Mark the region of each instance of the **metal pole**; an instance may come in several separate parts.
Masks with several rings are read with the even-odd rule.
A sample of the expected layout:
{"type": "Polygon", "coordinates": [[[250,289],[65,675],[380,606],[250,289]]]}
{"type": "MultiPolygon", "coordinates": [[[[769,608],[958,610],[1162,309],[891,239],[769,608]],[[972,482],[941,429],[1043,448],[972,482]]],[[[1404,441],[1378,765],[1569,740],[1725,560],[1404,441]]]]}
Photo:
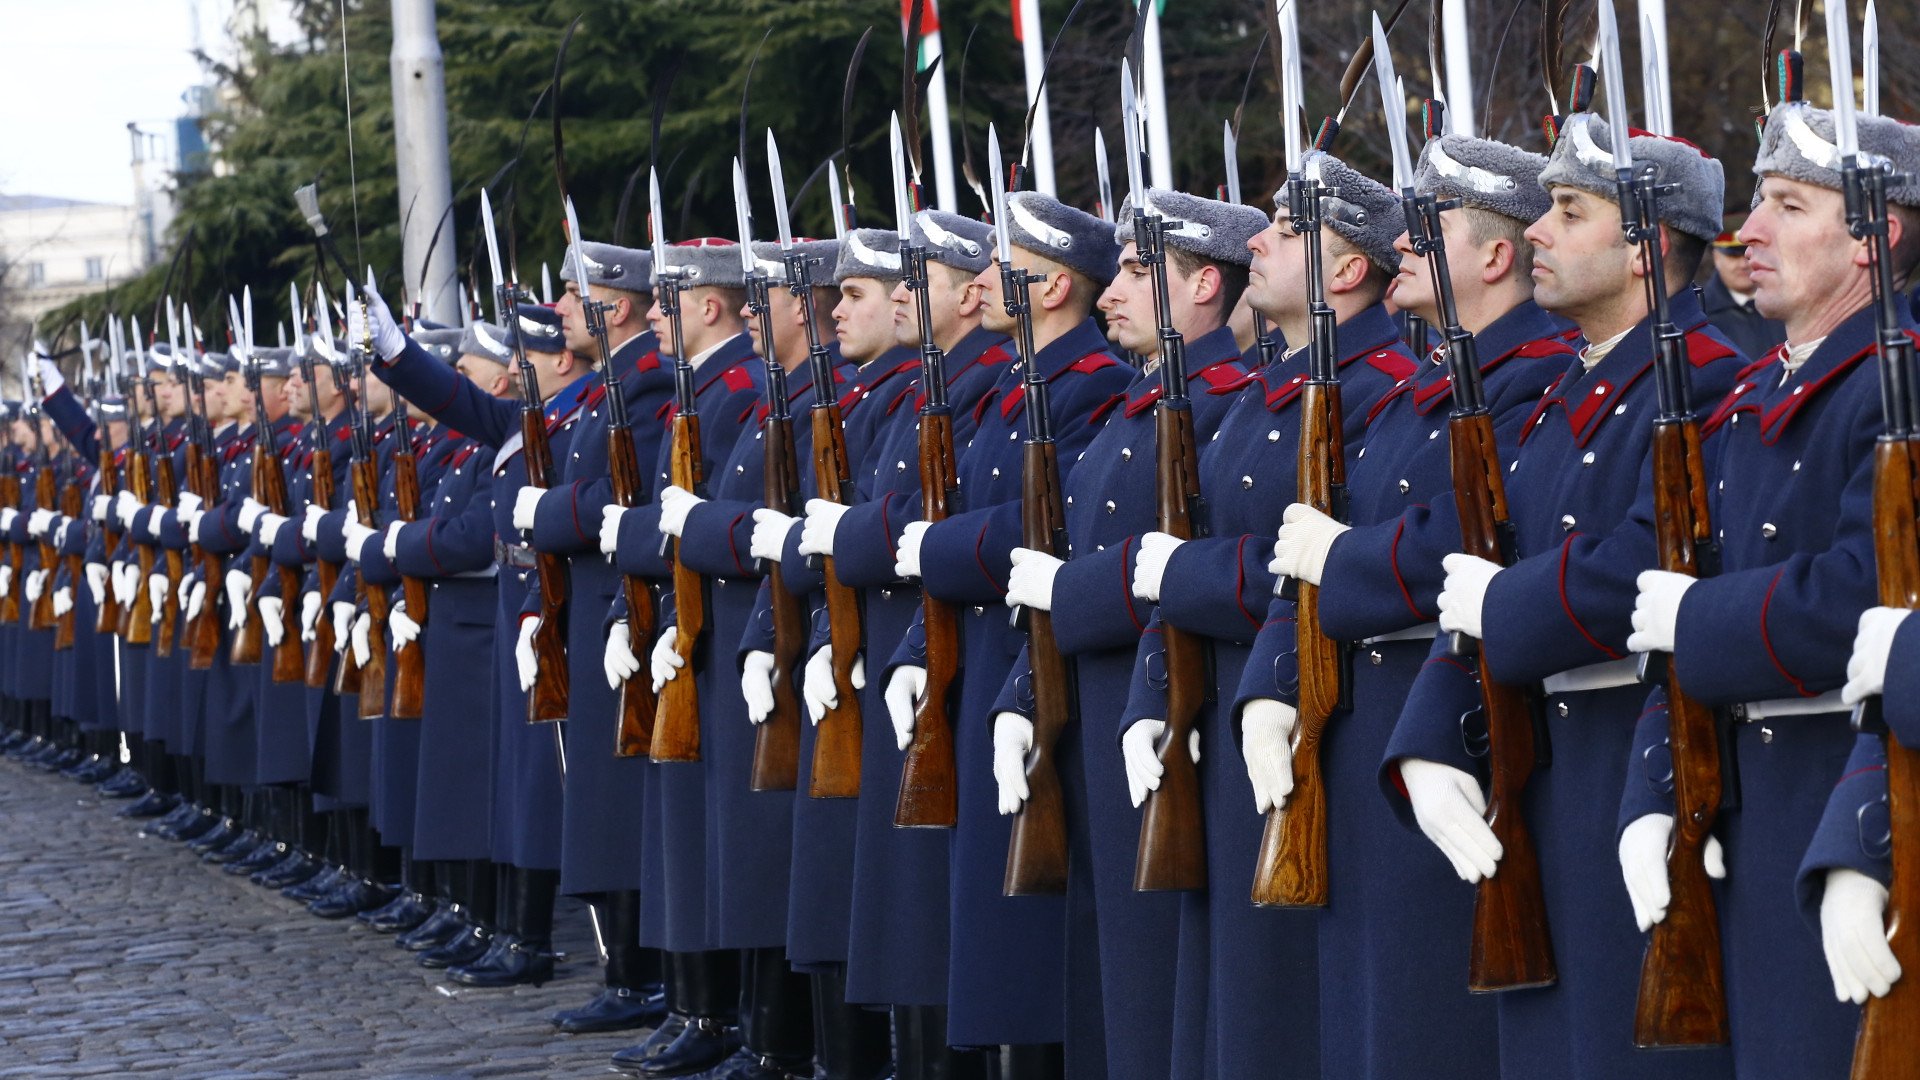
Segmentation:
{"type": "Polygon", "coordinates": [[[430,298],[433,306],[424,313],[433,320],[449,324],[459,324],[455,241],[458,229],[444,228],[430,268],[421,265],[436,228],[452,202],[443,61],[438,41],[433,0],[392,0],[393,46],[390,54],[399,208],[406,222],[403,250],[404,279],[411,299],[430,298]]]}
{"type": "Polygon", "coordinates": [[[1034,110],[1030,140],[1035,190],[1051,196],[1057,194],[1050,127],[1050,109],[1047,94],[1041,83],[1044,70],[1045,38],[1041,24],[1038,0],[1019,0],[1019,13],[1027,102],[1038,102],[1034,110]]]}

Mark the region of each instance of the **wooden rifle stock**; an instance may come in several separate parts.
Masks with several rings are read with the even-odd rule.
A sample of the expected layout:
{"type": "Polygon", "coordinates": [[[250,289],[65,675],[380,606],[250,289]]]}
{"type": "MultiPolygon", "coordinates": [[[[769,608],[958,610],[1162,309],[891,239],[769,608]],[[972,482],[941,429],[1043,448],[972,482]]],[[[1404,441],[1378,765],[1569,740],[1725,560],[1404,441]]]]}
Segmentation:
{"type": "MultiPolygon", "coordinates": [[[[540,624],[530,643],[535,656],[537,675],[528,696],[528,720],[537,723],[566,720],[571,701],[566,649],[566,605],[571,581],[565,557],[535,550],[536,571],[539,579],[540,624]]],[[[522,452],[530,483],[544,487],[555,474],[544,414],[537,402],[527,405],[521,413],[523,443],[522,452]]]]}
{"type": "MultiPolygon", "coordinates": [[[[1920,928],[1914,924],[1920,913],[1920,866],[1915,866],[1916,838],[1920,836],[1920,761],[1890,732],[1884,732],[1892,872],[1887,910],[1888,942],[1904,973],[1884,997],[1869,997],[1863,1007],[1850,1074],[1852,1080],[1889,1080],[1911,1076],[1920,1055],[1920,928]]],[[[1874,503],[1875,555],[1880,605],[1912,609],[1920,606],[1920,499],[1915,486],[1920,480],[1920,465],[1914,458],[1920,443],[1883,435],[1875,450],[1874,503]]],[[[1863,722],[1863,731],[1879,726],[1863,722]]]]}
{"type": "MultiPolygon", "coordinates": [[[[307,655],[305,677],[308,688],[319,689],[327,685],[335,650],[335,635],[329,609],[332,592],[337,580],[341,565],[326,559],[316,559],[317,591],[323,605],[316,621],[313,641],[307,655]]],[[[311,505],[330,509],[333,503],[334,485],[331,462],[331,450],[321,447],[314,449],[311,461],[311,505]]],[[[300,595],[298,591],[287,602],[288,609],[300,603],[300,595]]],[[[295,527],[295,523],[290,521],[287,527],[295,527]]]]}
{"type": "MultiPolygon", "coordinates": [[[[108,508],[103,525],[105,558],[110,561],[120,545],[121,532],[114,527],[115,521],[111,506],[122,486],[122,473],[115,461],[115,452],[109,444],[106,428],[102,426],[96,432],[99,448],[99,494],[108,499],[108,508]]],[[[110,582],[96,613],[95,633],[114,634],[120,631],[123,615],[119,601],[110,582]]]]}
{"type": "MultiPolygon", "coordinates": [[[[1505,850],[1494,877],[1484,878],[1477,887],[1470,957],[1469,990],[1485,992],[1552,984],[1557,978],[1537,855],[1522,813],[1524,789],[1537,762],[1537,700],[1529,690],[1495,681],[1489,673],[1484,653],[1475,651],[1487,732],[1490,785],[1486,820],[1505,850]]],[[[1491,417],[1485,414],[1449,420],[1453,487],[1462,530],[1462,552],[1505,565],[1508,555],[1502,544],[1502,531],[1509,517],[1491,417]]]]}
{"type": "MultiPolygon", "coordinates": [[[[858,796],[861,784],[863,721],[859,692],[852,683],[852,672],[862,646],[862,614],[858,594],[839,580],[833,557],[821,559],[829,622],[830,656],[838,705],[828,710],[817,725],[809,793],[813,798],[849,798],[858,796]]],[[[820,497],[844,504],[851,500],[852,482],[839,406],[825,395],[811,413],[814,474],[820,497]]],[[[820,392],[831,395],[831,385],[820,392]]]]}
{"type": "MultiPolygon", "coordinates": [[[[368,582],[363,572],[358,575],[358,593],[367,610],[369,647],[366,663],[358,663],[350,646],[346,651],[341,667],[343,681],[349,672],[356,674],[360,682],[358,715],[362,720],[374,719],[387,713],[387,652],[385,638],[390,606],[389,595],[383,586],[368,582]]],[[[367,456],[353,464],[352,483],[360,525],[376,529],[375,509],[379,504],[378,462],[370,447],[367,456]]]]}
{"type": "MultiPolygon", "coordinates": [[[[1197,768],[1188,747],[1205,698],[1208,680],[1206,646],[1201,637],[1164,623],[1162,629],[1168,683],[1165,728],[1157,753],[1163,769],[1159,788],[1149,794],[1143,810],[1134,877],[1135,891],[1199,890],[1206,887],[1207,869],[1203,809],[1197,768]]],[[[1164,398],[1156,407],[1157,450],[1156,485],[1158,504],[1157,529],[1184,540],[1196,535],[1197,524],[1189,514],[1198,497],[1197,449],[1190,403],[1171,406],[1164,398]]]]}
{"type": "MultiPolygon", "coordinates": [[[[0,623],[11,624],[21,622],[21,607],[19,597],[23,589],[24,550],[22,546],[8,539],[6,556],[12,577],[12,583],[5,596],[0,598],[0,623]]],[[[21,512],[23,486],[17,475],[0,478],[0,501],[17,512],[21,512]]]]}
{"type": "MultiPolygon", "coordinates": [[[[178,632],[178,607],[175,600],[185,569],[184,552],[168,548],[163,551],[167,587],[165,600],[156,611],[150,609],[150,616],[157,616],[158,626],[152,634],[156,657],[171,657],[178,632]]],[[[178,490],[171,453],[156,452],[154,467],[154,504],[171,507],[177,500],[178,490]]],[[[142,578],[142,591],[146,591],[148,578],[142,578]]],[[[156,539],[156,560],[162,547],[156,539]]]]}
{"type": "MultiPolygon", "coordinates": [[[[84,497],[79,480],[77,458],[75,472],[61,490],[61,512],[75,527],[84,520],[84,497]]],[[[54,647],[57,652],[73,648],[75,640],[78,603],[69,606],[68,610],[57,618],[54,647]]],[[[64,556],[63,560],[68,573],[70,593],[77,597],[79,590],[85,587],[85,568],[84,555],[77,553],[64,556]]]]}
{"type": "MultiPolygon", "coordinates": [[[[1702,856],[1721,801],[1723,787],[1718,728],[1713,711],[1686,694],[1675,666],[1669,663],[1666,678],[1676,822],[1667,862],[1671,894],[1666,918],[1653,926],[1640,974],[1635,1023],[1636,1046],[1659,1047],[1726,1044],[1730,1037],[1717,909],[1702,856]]],[[[1712,543],[1706,476],[1697,422],[1656,423],[1652,444],[1653,489],[1659,568],[1698,577],[1703,573],[1699,557],[1712,543]]]]}
{"type": "MultiPolygon", "coordinates": [[[[152,611],[146,580],[154,568],[155,560],[152,544],[136,544],[136,563],[139,575],[138,583],[133,592],[132,602],[123,608],[120,632],[127,645],[134,647],[150,646],[152,635],[151,619],[152,611]]],[[[150,502],[152,494],[152,462],[148,455],[135,448],[130,453],[128,473],[129,488],[142,504],[150,502]]],[[[0,604],[0,622],[16,621],[18,616],[17,605],[13,609],[13,619],[6,618],[4,604],[0,604]]],[[[17,504],[17,487],[13,497],[17,504]]],[[[18,484],[11,477],[8,482],[18,484]]]]}
{"type": "MultiPolygon", "coordinates": [[[[58,564],[58,554],[49,532],[38,539],[37,546],[40,567],[45,574],[44,585],[29,612],[29,629],[53,629],[55,622],[52,607],[52,597],[54,590],[53,576],[58,564]]],[[[36,476],[36,508],[52,510],[58,501],[58,485],[53,472],[53,458],[43,455],[36,476]]]]}
{"type": "MultiPolygon", "coordinates": [[[[219,556],[195,544],[203,581],[203,600],[197,617],[190,621],[186,630],[190,670],[211,670],[219,648],[221,626],[218,600],[223,590],[223,566],[219,556]]],[[[202,501],[203,507],[211,507],[218,497],[217,464],[212,454],[193,446],[189,455],[189,487],[202,501]]]]}
{"type": "MultiPolygon", "coordinates": [[[[257,434],[252,453],[252,496],[272,513],[287,517],[287,492],[271,430],[262,428],[257,434]]],[[[250,601],[242,614],[243,622],[232,643],[229,660],[236,665],[259,664],[264,652],[264,624],[255,604],[250,601]]],[[[270,557],[263,552],[251,557],[249,599],[258,597],[271,565],[270,557]]],[[[299,597],[296,593],[292,599],[283,601],[283,612],[295,612],[293,640],[297,643],[299,597]]],[[[276,673],[279,668],[279,650],[275,650],[276,673]]],[[[283,636],[280,650],[287,649],[287,639],[283,636]]],[[[293,648],[297,656],[298,647],[296,643],[293,648]]]]}
{"type": "MultiPolygon", "coordinates": [[[[773,709],[757,729],[749,779],[751,791],[788,791],[796,789],[801,728],[801,707],[795,681],[801,673],[809,637],[809,623],[800,599],[787,590],[779,559],[766,560],[774,635],[772,682],[773,709]]],[[[791,415],[774,415],[770,409],[765,428],[763,498],[770,510],[791,515],[799,478],[791,415]]]]}
{"type": "MultiPolygon", "coordinates": [[[[952,828],[957,822],[957,781],[954,738],[950,707],[960,661],[960,642],[957,613],[953,606],[921,590],[926,650],[926,690],[916,709],[913,735],[905,756],[894,821],[897,827],[952,828]]],[[[919,472],[922,495],[922,519],[930,524],[945,520],[950,514],[949,502],[958,485],[951,412],[923,410],[919,419],[919,472]]]]}
{"type": "MultiPolygon", "coordinates": [[[[682,561],[679,544],[675,542],[671,557],[677,633],[675,651],[683,662],[679,677],[668,680],[658,698],[651,755],[655,762],[694,762],[700,760],[700,722],[695,657],[699,639],[705,630],[705,582],[701,575],[682,561]]],[[[698,417],[676,410],[670,430],[670,483],[691,492],[699,490],[704,478],[698,417]]]]}
{"type": "MultiPolygon", "coordinates": [[[[650,753],[658,704],[646,663],[619,687],[618,722],[615,753],[617,757],[636,757],[650,753]]],[[[611,483],[615,502],[628,509],[642,504],[643,489],[637,456],[629,428],[617,424],[609,428],[609,455],[611,483]]],[[[627,606],[630,641],[640,650],[654,637],[657,610],[647,579],[633,575],[622,575],[622,590],[627,606]]]]}
{"type": "MultiPolygon", "coordinates": [[[[1297,582],[1298,700],[1292,750],[1293,790],[1284,803],[1267,814],[1252,891],[1253,903],[1263,906],[1320,907],[1328,903],[1326,795],[1320,753],[1326,725],[1345,699],[1347,654],[1344,645],[1329,638],[1321,629],[1317,585],[1297,582]]],[[[1314,380],[1303,386],[1297,498],[1325,514],[1340,516],[1335,496],[1344,486],[1343,415],[1339,384],[1314,380]]]]}
{"type": "MultiPolygon", "coordinates": [[[[1013,820],[1002,893],[1009,896],[1063,894],[1067,887],[1068,861],[1065,805],[1056,756],[1057,744],[1073,714],[1072,674],[1054,639],[1050,612],[1029,608],[1025,610],[1033,696],[1033,748],[1027,756],[1025,772],[1030,794],[1013,820]]],[[[1064,558],[1066,554],[1060,541],[1065,524],[1055,443],[1030,438],[1023,449],[1022,546],[1064,558]]]]}
{"type": "MultiPolygon", "coordinates": [[[[393,719],[420,719],[424,709],[424,644],[417,637],[394,651],[393,660],[395,667],[389,714],[393,719]]],[[[411,447],[404,447],[393,455],[397,514],[399,521],[410,522],[418,520],[420,508],[420,492],[416,454],[411,447]]],[[[402,591],[409,618],[424,628],[428,615],[429,596],[427,583],[422,577],[402,576],[402,591]]],[[[400,437],[405,438],[406,425],[402,425],[400,437]]]]}

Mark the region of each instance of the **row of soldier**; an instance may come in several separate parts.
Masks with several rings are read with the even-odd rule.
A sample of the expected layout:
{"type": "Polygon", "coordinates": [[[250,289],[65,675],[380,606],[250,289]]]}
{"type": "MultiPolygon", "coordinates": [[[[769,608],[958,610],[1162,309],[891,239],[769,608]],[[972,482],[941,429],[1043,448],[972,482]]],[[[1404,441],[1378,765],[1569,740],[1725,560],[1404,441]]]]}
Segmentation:
{"type": "Polygon", "coordinates": [[[1853,733],[1846,708],[1888,686],[1887,721],[1910,725],[1900,611],[1875,607],[1872,454],[1882,426],[1875,272],[1902,286],[1920,253],[1920,134],[1890,119],[1859,117],[1859,146],[1892,164],[1883,254],[1849,228],[1847,118],[1790,99],[1767,117],[1743,242],[1759,312],[1785,323],[1786,346],[1749,358],[1709,325],[1691,281],[1722,226],[1723,165],[1682,139],[1614,131],[1588,110],[1555,118],[1550,156],[1463,135],[1433,135],[1397,192],[1313,147],[1266,211],[1136,183],[1113,223],[1032,191],[1006,194],[992,225],[931,209],[830,241],[691,240],[637,251],[573,236],[556,305],[525,304],[505,285],[495,322],[404,331],[372,289],[348,301],[342,345],[323,299],[294,349],[149,347],[153,378],[83,402],[50,361],[11,441],[21,488],[0,588],[92,627],[104,608],[153,614],[149,638],[5,625],[10,748],[132,796],[160,830],[334,918],[357,914],[463,984],[494,987],[549,978],[555,892],[588,899],[604,954],[605,990],[555,1021],[566,1031],[655,1029],[614,1063],[646,1076],[1813,1076],[1844,1068],[1864,1001],[1898,984],[1884,928],[1890,862],[1882,740],[1853,733]],[[1640,1050],[1644,939],[1700,870],[1714,877],[1725,1027],[1682,1054],[1640,1050]],[[1674,359],[1699,413],[1718,572],[1699,578],[1662,569],[1652,445],[1674,359]],[[1677,745],[1636,659],[1669,654],[1692,699],[1717,709],[1726,789],[1712,837],[1675,845],[1677,745]],[[1473,889],[1537,874],[1545,965],[1480,985],[1473,889]],[[1181,888],[1140,889],[1142,813],[1186,775],[1197,785],[1205,836],[1181,888]],[[1509,529],[1495,548],[1474,551],[1451,428],[1472,396],[1490,422],[1509,529]],[[1270,881],[1264,836],[1312,787],[1325,804],[1321,907],[1270,881]],[[1491,816],[1485,785],[1502,754],[1492,686],[1531,688],[1541,768],[1491,816]],[[903,828],[908,753],[937,753],[949,735],[951,827],[903,828]],[[1062,807],[1065,881],[1022,884],[1008,857],[1043,797],[1062,807]],[[1190,529],[1170,531],[1164,441],[1181,409],[1194,445],[1190,529]],[[1301,501],[1331,369],[1338,503],[1301,501]],[[1410,351],[1395,311],[1472,336],[1479,360],[1468,396],[1452,350],[1410,351]],[[202,420],[218,486],[163,500],[134,471],[187,473],[202,420]],[[158,628],[175,609],[181,634],[207,616],[227,634],[204,667],[158,628]],[[1351,664],[1334,709],[1315,704],[1319,642],[1341,642],[1351,664]],[[1052,529],[1033,528],[1036,442],[1058,469],[1052,529]],[[88,513],[35,495],[43,475],[92,488],[88,513]],[[417,720],[404,718],[401,652],[423,661],[417,720]],[[787,477],[768,484],[768,444],[795,415],[787,477]],[[1064,664],[1074,723],[1046,723],[1064,664]],[[1431,228],[1409,233],[1405,198],[1426,197],[1431,228]],[[256,619],[264,647],[247,662],[232,650],[256,619]],[[1624,188],[1622,156],[1662,185],[1624,188]],[[1515,818],[1531,827],[1527,851],[1502,843],[1515,818]],[[564,723],[540,713],[564,683],[564,723]]]}

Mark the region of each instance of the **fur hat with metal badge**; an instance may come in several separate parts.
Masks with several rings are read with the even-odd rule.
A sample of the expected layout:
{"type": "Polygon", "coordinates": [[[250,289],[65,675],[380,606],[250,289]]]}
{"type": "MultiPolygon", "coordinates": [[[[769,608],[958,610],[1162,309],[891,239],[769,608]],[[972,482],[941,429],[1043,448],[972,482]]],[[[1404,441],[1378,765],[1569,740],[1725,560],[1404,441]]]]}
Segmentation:
{"type": "MultiPolygon", "coordinates": [[[[1360,173],[1335,156],[1315,148],[1302,156],[1301,166],[1304,171],[1315,173],[1329,192],[1323,199],[1323,224],[1358,249],[1372,264],[1390,274],[1397,272],[1400,259],[1393,245],[1405,226],[1400,197],[1386,186],[1360,173]]],[[[1274,203],[1277,208],[1287,207],[1288,190],[1283,188],[1275,192],[1274,203]]]]}
{"type": "MultiPolygon", "coordinates": [[[[1679,191],[1659,200],[1662,221],[1676,230],[1709,243],[1720,233],[1725,186],[1723,165],[1699,147],[1681,139],[1630,130],[1629,146],[1636,166],[1655,165],[1663,183],[1679,185],[1679,191]]],[[[1566,116],[1545,169],[1540,173],[1539,186],[1549,192],[1553,186],[1573,187],[1617,204],[1618,192],[1609,123],[1594,113],[1566,116]]]]}
{"type": "Polygon", "coordinates": [[[840,243],[833,275],[834,283],[841,283],[850,278],[869,278],[884,282],[900,281],[904,276],[897,234],[894,230],[860,228],[849,231],[840,243]]]}
{"type": "Polygon", "coordinates": [[[465,331],[459,328],[422,329],[416,323],[416,327],[409,335],[427,354],[450,365],[458,361],[461,355],[459,347],[465,337],[465,331]]]}
{"type": "Polygon", "coordinates": [[[653,285],[652,256],[650,252],[622,247],[610,244],[588,241],[583,244],[570,244],[561,264],[560,277],[563,282],[578,282],[580,278],[576,266],[583,254],[588,283],[635,293],[651,293],[653,285]]]}
{"type": "Polygon", "coordinates": [[[1416,190],[1434,195],[1443,200],[1459,199],[1465,206],[1481,209],[1527,223],[1535,221],[1553,205],[1538,182],[1549,158],[1502,142],[1455,134],[1445,134],[1427,139],[1413,177],[1416,190]]]}
{"type": "MultiPolygon", "coordinates": [[[[1268,217],[1255,208],[1166,189],[1148,189],[1145,198],[1147,210],[1161,217],[1182,224],[1165,232],[1165,244],[1215,262],[1245,267],[1250,265],[1251,253],[1247,243],[1269,225],[1268,217]]],[[[1123,201],[1112,230],[1115,243],[1120,246],[1134,241],[1133,198],[1131,192],[1123,201]]]]}
{"type": "Polygon", "coordinates": [[[971,274],[977,274],[991,263],[993,236],[992,227],[982,222],[944,211],[929,209],[912,214],[911,229],[914,241],[926,247],[928,259],[971,274]]]}
{"type": "MultiPolygon", "coordinates": [[[[795,238],[793,248],[806,257],[815,268],[812,279],[816,287],[823,287],[831,284],[819,267],[832,268],[836,265],[841,249],[840,242],[832,239],[820,240],[795,238]]],[[[779,243],[771,241],[754,242],[753,249],[757,267],[768,275],[769,279],[776,284],[785,284],[787,280],[785,257],[779,243]]]]}
{"type": "Polygon", "coordinates": [[[1116,274],[1119,249],[1112,227],[1097,217],[1040,192],[1016,191],[1007,194],[1008,234],[1011,243],[1077,272],[1104,287],[1116,274]]]}
{"type": "Polygon", "coordinates": [[[664,248],[666,265],[679,273],[679,284],[682,289],[704,286],[732,289],[745,289],[745,279],[736,243],[728,239],[708,237],[677,242],[664,248]]]}

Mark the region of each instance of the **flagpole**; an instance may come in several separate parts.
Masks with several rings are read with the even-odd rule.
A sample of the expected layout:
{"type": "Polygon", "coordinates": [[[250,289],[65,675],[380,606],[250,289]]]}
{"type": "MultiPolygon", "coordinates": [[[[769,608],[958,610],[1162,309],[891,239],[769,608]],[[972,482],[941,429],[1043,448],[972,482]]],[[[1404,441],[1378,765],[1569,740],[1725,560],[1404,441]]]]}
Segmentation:
{"type": "Polygon", "coordinates": [[[1047,93],[1043,86],[1045,37],[1040,19],[1038,0],[1018,0],[1016,29],[1021,41],[1026,83],[1026,101],[1037,101],[1030,140],[1035,189],[1050,196],[1057,194],[1050,131],[1050,112],[1047,93]]]}
{"type": "Polygon", "coordinates": [[[1161,48],[1160,17],[1160,0],[1141,0],[1150,5],[1144,35],[1145,94],[1148,104],[1148,133],[1152,186],[1163,189],[1172,189],[1174,184],[1171,172],[1172,158],[1166,108],[1166,97],[1161,48]]]}
{"type": "Polygon", "coordinates": [[[1442,17],[1445,46],[1446,95],[1447,101],[1446,122],[1450,134],[1473,137],[1475,113],[1471,59],[1472,52],[1466,0],[1450,0],[1443,3],[1442,17]]]}
{"type": "Polygon", "coordinates": [[[1668,63],[1668,32],[1665,0],[1639,0],[1638,7],[1643,29],[1651,25],[1653,39],[1652,48],[1644,40],[1641,45],[1642,67],[1645,78],[1643,85],[1643,121],[1649,130],[1661,134],[1672,134],[1670,103],[1665,100],[1664,89],[1671,85],[1668,63]]]}
{"type": "MultiPolygon", "coordinates": [[[[944,62],[927,87],[936,193],[935,202],[940,209],[958,213],[958,189],[955,178],[951,127],[946,87],[946,70],[944,62]]],[[[922,39],[921,71],[942,55],[942,36],[937,28],[922,39]]],[[[936,18],[934,0],[928,0],[928,13],[936,18]]]]}

